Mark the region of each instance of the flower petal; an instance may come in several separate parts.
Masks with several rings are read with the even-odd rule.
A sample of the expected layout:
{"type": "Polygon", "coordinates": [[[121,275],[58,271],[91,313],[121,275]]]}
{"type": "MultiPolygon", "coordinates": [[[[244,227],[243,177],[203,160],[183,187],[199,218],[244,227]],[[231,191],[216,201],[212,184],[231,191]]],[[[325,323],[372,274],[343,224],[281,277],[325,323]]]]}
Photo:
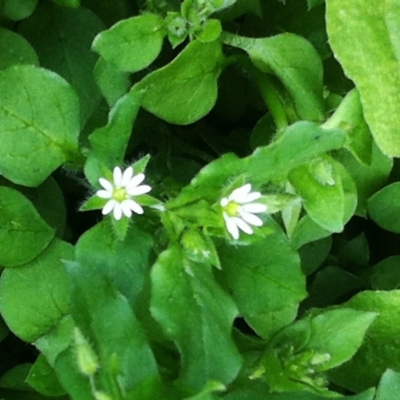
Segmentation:
{"type": "Polygon", "coordinates": [[[229,201],[230,200],[226,197],[225,197],[221,199],[220,204],[222,207],[226,207],[228,205],[229,201]]]}
{"type": "Polygon", "coordinates": [[[125,187],[131,180],[133,176],[133,168],[130,166],[123,172],[121,182],[121,186],[125,187]]]}
{"type": "Polygon", "coordinates": [[[232,192],[229,197],[229,199],[230,201],[241,202],[242,198],[249,194],[251,190],[251,184],[248,183],[232,191],[232,192]]]}
{"type": "Polygon", "coordinates": [[[257,216],[250,213],[244,211],[240,211],[240,215],[244,221],[248,223],[249,224],[256,226],[261,226],[263,225],[263,221],[257,216]]]}
{"type": "Polygon", "coordinates": [[[135,201],[131,199],[126,199],[128,200],[124,200],[122,204],[123,209],[129,209],[136,213],[137,214],[143,214],[144,212],[143,208],[136,202],[135,201]]]}
{"type": "Polygon", "coordinates": [[[120,167],[115,167],[113,171],[113,175],[114,185],[120,187],[122,183],[122,172],[120,167]]]}
{"type": "Polygon", "coordinates": [[[232,217],[229,217],[227,213],[223,212],[223,216],[226,224],[226,227],[228,231],[235,240],[237,240],[239,237],[239,230],[237,226],[232,217]]]}
{"type": "Polygon", "coordinates": [[[252,228],[244,221],[240,218],[236,217],[231,218],[233,219],[235,223],[238,227],[240,229],[244,232],[248,234],[252,234],[253,232],[252,228]]]}
{"type": "Polygon", "coordinates": [[[113,199],[109,201],[105,204],[105,205],[102,210],[102,214],[105,215],[109,214],[114,208],[117,203],[117,201],[113,199]]]}
{"type": "Polygon", "coordinates": [[[258,199],[261,197],[261,193],[259,192],[252,192],[248,194],[243,196],[242,197],[239,201],[238,199],[237,202],[242,204],[247,203],[253,202],[253,201],[258,199]]]}
{"type": "Polygon", "coordinates": [[[122,217],[122,208],[121,203],[117,202],[116,203],[113,211],[114,217],[116,220],[120,220],[122,217]]]}
{"type": "Polygon", "coordinates": [[[136,196],[144,194],[150,192],[152,188],[148,185],[141,185],[129,190],[127,190],[128,194],[132,196],[136,196]]]}
{"type": "Polygon", "coordinates": [[[127,200],[126,200],[121,203],[121,208],[122,212],[126,217],[130,218],[132,215],[132,211],[129,205],[128,203],[127,205],[127,200]]]}
{"type": "Polygon", "coordinates": [[[113,187],[112,183],[105,179],[106,178],[101,178],[100,177],[99,182],[103,188],[111,193],[113,192],[113,187]]]}
{"type": "Polygon", "coordinates": [[[126,186],[126,189],[128,192],[142,183],[145,178],[145,175],[142,173],[139,174],[134,176],[126,186]]]}
{"type": "Polygon", "coordinates": [[[245,211],[243,212],[257,213],[261,213],[266,212],[268,208],[267,205],[262,204],[258,203],[252,203],[250,204],[246,204],[241,207],[241,210],[245,211]]]}
{"type": "Polygon", "coordinates": [[[96,192],[96,195],[101,198],[108,199],[110,199],[112,196],[112,190],[111,192],[107,190],[100,190],[96,192]]]}

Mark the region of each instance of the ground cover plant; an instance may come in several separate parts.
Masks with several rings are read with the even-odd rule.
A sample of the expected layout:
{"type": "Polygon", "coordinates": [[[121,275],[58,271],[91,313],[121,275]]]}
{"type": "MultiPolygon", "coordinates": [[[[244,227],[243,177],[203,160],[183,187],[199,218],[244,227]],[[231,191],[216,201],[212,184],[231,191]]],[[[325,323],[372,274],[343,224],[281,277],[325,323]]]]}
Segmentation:
{"type": "Polygon", "coordinates": [[[315,400],[332,397],[359,400],[400,400],[400,206],[400,135],[398,119],[400,108],[400,1],[324,0],[0,0],[0,400],[23,400],[55,398],[77,400],[315,400]]]}

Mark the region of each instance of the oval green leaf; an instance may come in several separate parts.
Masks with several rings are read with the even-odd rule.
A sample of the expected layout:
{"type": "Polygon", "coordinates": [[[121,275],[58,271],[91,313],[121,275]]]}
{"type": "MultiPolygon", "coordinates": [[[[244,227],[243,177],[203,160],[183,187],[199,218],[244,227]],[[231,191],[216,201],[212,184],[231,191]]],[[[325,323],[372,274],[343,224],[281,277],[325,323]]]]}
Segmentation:
{"type": "Polygon", "coordinates": [[[12,66],[0,72],[0,143],[0,173],[8,179],[15,183],[35,187],[44,181],[53,171],[76,153],[79,130],[79,102],[75,93],[68,84],[58,75],[47,70],[28,65],[12,66]]]}
{"type": "Polygon", "coordinates": [[[55,232],[43,221],[34,207],[22,194],[15,190],[7,187],[0,187],[0,244],[0,264],[6,267],[15,267],[26,263],[32,260],[44,250],[54,236],[55,232]]]}

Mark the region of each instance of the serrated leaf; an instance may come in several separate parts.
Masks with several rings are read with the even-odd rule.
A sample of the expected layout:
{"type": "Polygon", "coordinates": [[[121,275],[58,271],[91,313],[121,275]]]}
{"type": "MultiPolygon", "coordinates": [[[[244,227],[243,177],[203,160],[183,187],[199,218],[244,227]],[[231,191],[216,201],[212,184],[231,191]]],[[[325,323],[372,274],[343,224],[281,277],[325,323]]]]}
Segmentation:
{"type": "Polygon", "coordinates": [[[326,0],[327,12],[327,29],[330,45],[348,77],[353,80],[359,92],[363,107],[364,115],[376,142],[383,153],[389,156],[400,156],[400,138],[398,134],[398,122],[397,118],[400,108],[400,76],[399,71],[400,51],[397,32],[400,26],[398,1],[391,0],[374,4],[360,0],[351,1],[341,0],[326,0]]]}
{"type": "Polygon", "coordinates": [[[179,381],[185,389],[195,393],[199,390],[210,380],[215,380],[225,384],[231,382],[237,374],[241,366],[241,359],[231,337],[231,331],[233,320],[237,313],[234,303],[216,283],[210,269],[205,265],[192,262],[185,257],[179,248],[172,247],[160,254],[151,272],[152,291],[151,304],[151,313],[161,326],[167,336],[175,342],[181,354],[181,371],[179,381]]]}
{"type": "Polygon", "coordinates": [[[60,77],[54,73],[44,69],[26,65],[11,67],[0,72],[0,91],[2,95],[0,99],[0,141],[2,145],[0,149],[0,173],[8,179],[15,183],[30,186],[37,186],[45,180],[54,170],[67,160],[73,158],[77,151],[77,143],[79,132],[79,109],[78,98],[70,86],[60,77]]]}
{"type": "Polygon", "coordinates": [[[134,86],[137,90],[145,89],[145,93],[142,104],[145,109],[170,123],[186,125],[194,122],[207,114],[215,104],[217,96],[217,80],[222,70],[225,58],[221,49],[221,44],[217,41],[209,43],[202,43],[198,41],[193,41],[171,62],[165,66],[151,73],[134,86]]]}
{"type": "Polygon", "coordinates": [[[120,70],[124,72],[136,72],[141,70],[151,64],[157,57],[161,49],[165,33],[163,27],[163,21],[161,17],[155,14],[149,13],[120,21],[108,30],[101,33],[96,37],[91,47],[107,61],[113,64],[120,70]]]}

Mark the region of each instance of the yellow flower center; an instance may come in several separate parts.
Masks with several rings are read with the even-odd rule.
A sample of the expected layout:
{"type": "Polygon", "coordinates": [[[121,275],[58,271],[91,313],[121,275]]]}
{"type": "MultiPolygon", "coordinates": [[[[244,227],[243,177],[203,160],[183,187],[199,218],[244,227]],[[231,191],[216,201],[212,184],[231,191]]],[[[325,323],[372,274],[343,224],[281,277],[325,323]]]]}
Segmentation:
{"type": "Polygon", "coordinates": [[[225,208],[225,212],[231,217],[237,216],[239,213],[239,208],[240,208],[239,204],[238,204],[234,202],[229,202],[225,208]]]}
{"type": "Polygon", "coordinates": [[[126,199],[128,198],[128,194],[125,188],[121,187],[117,187],[114,189],[113,196],[113,197],[116,201],[121,202],[126,199]]]}

